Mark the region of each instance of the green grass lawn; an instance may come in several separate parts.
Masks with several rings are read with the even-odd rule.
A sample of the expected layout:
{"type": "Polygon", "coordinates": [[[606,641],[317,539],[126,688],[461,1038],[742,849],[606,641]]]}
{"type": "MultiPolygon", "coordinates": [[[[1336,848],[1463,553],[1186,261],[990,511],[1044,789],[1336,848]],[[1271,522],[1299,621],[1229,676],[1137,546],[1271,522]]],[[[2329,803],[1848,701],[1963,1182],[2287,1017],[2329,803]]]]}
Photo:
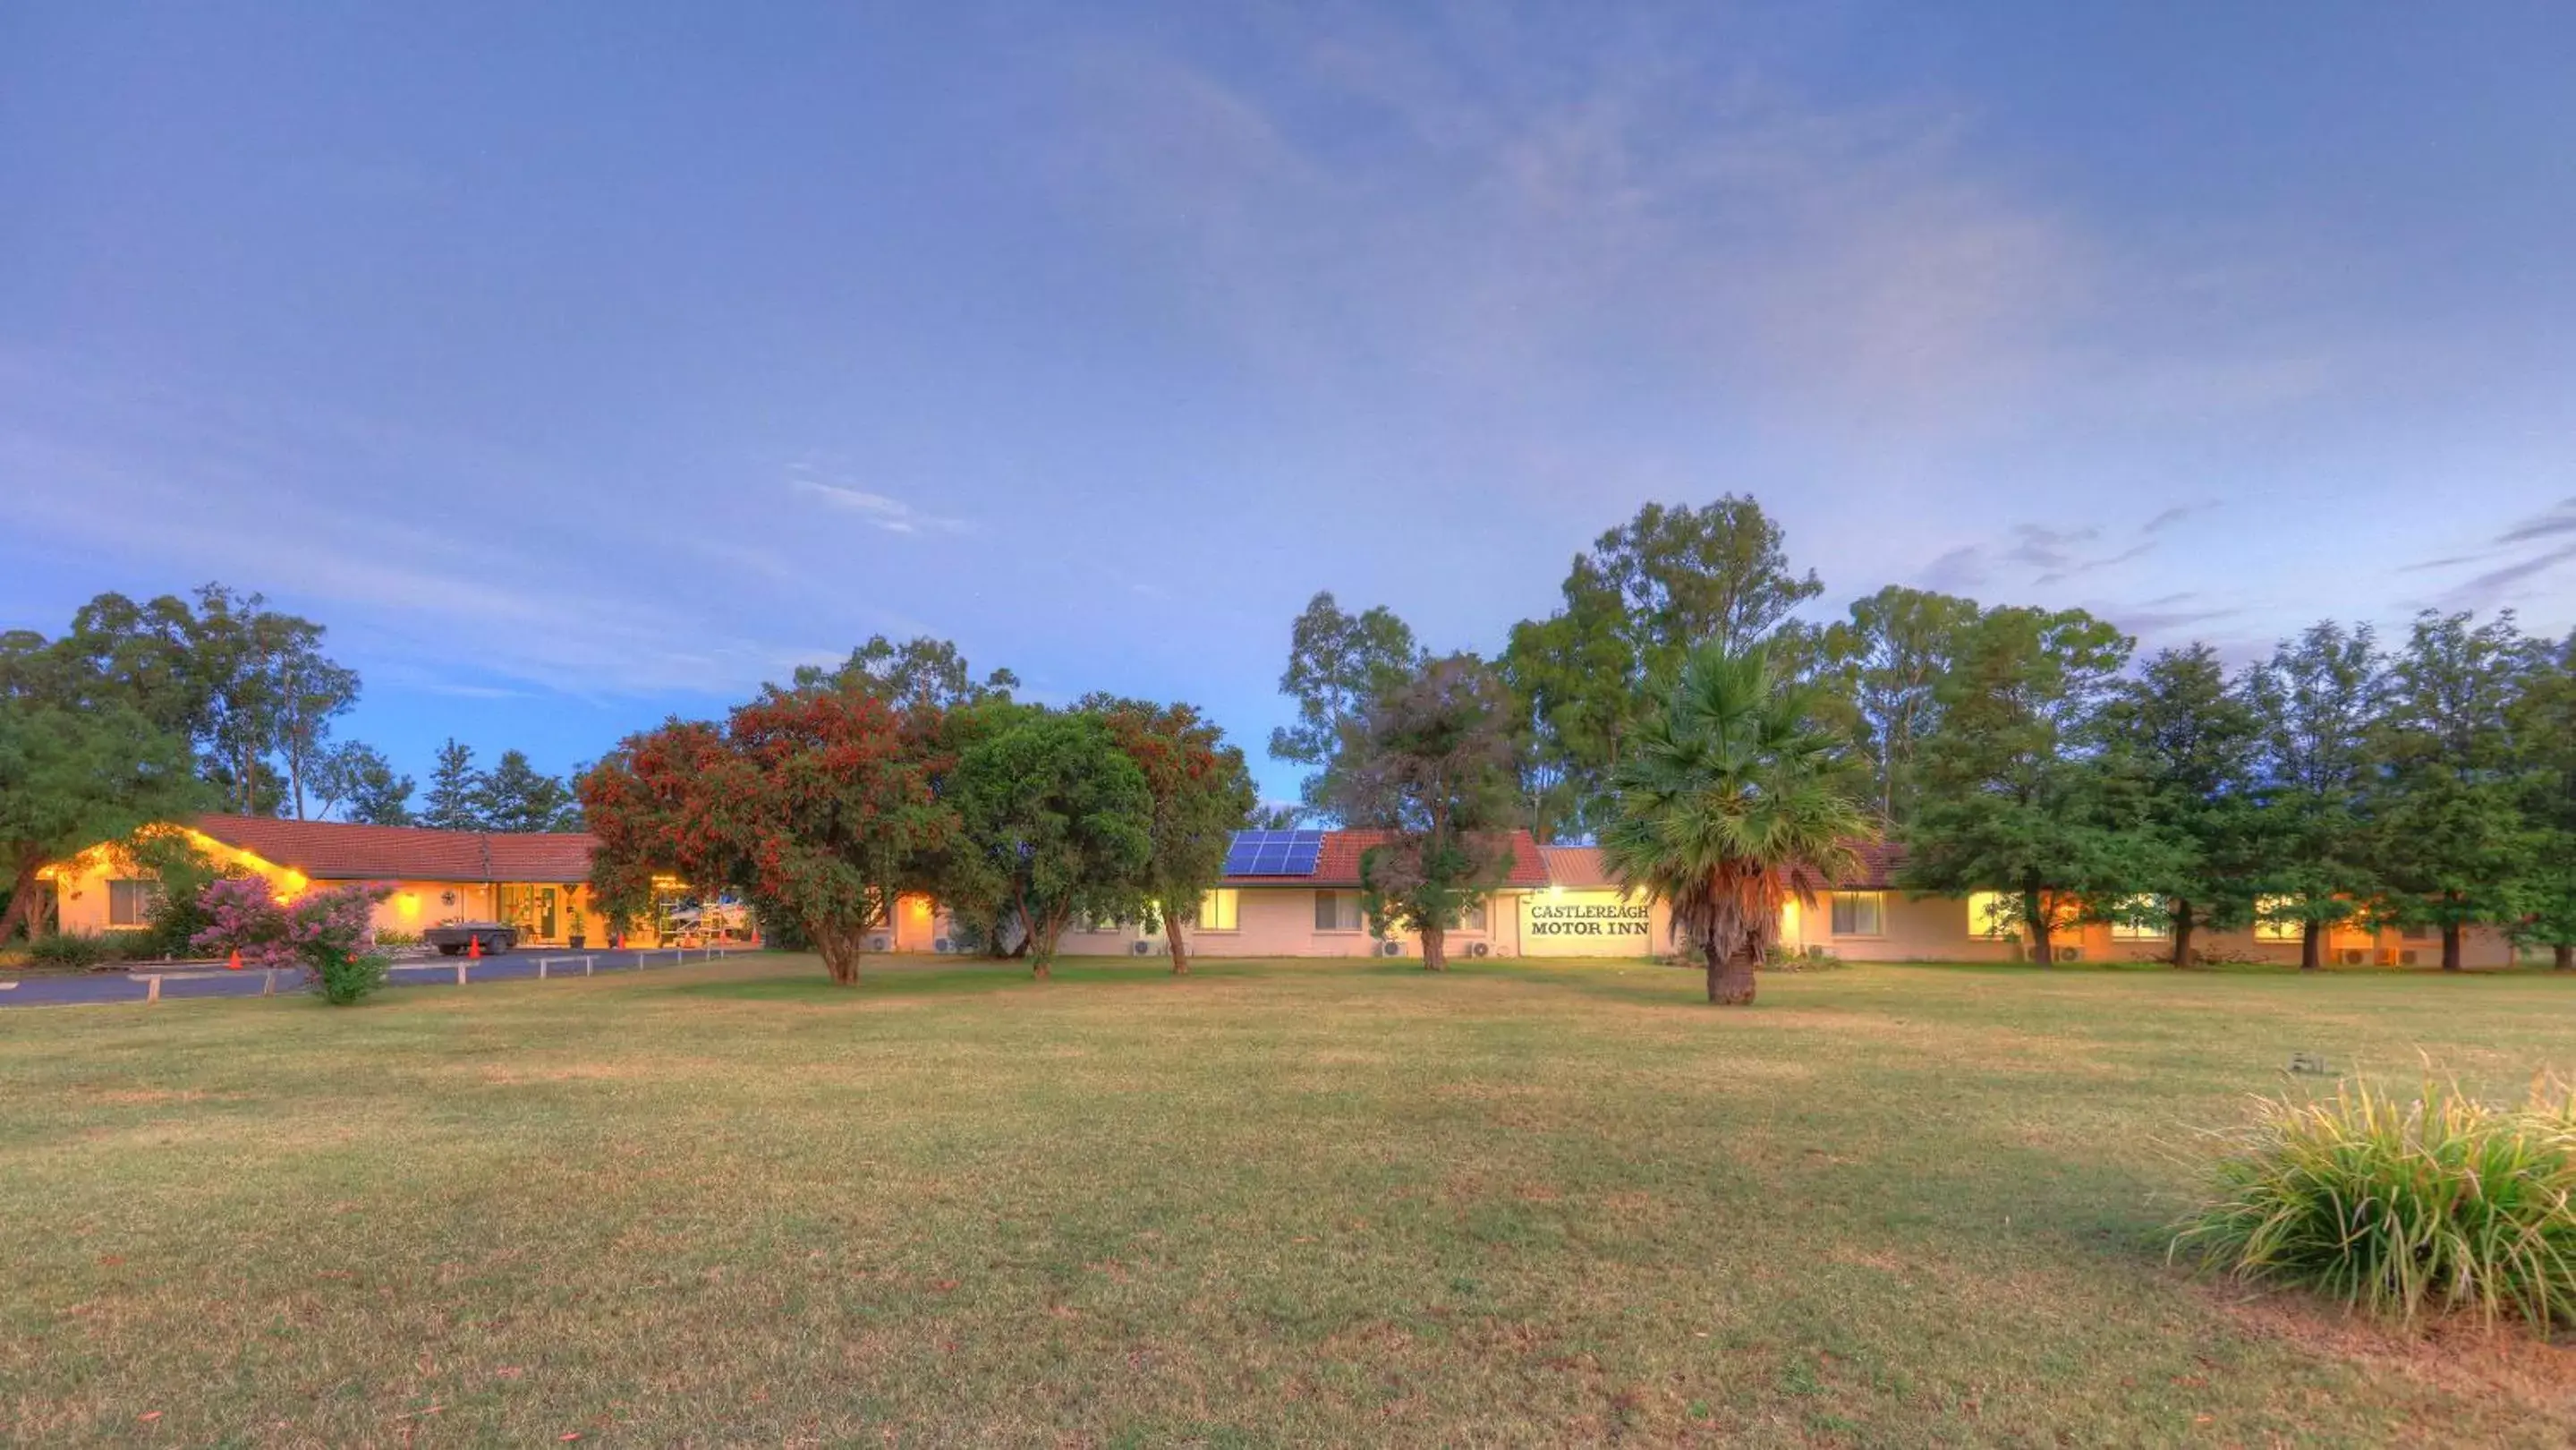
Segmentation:
{"type": "Polygon", "coordinates": [[[2199,1128],[2234,1122],[2298,1051],[2404,1078],[2428,1057],[2477,1091],[2516,1096],[2540,1069],[2576,1069],[2576,983],[2536,974],[2466,977],[1884,967],[1767,977],[1756,1009],[1708,1009],[1695,973],[1633,965],[1210,964],[1177,981],[1140,966],[1064,968],[1050,985],[997,965],[892,964],[845,992],[808,959],[776,956],[629,978],[396,991],[353,1011],[292,999],[0,1012],[0,1207],[10,1263],[0,1304],[0,1440],[197,1444],[584,1443],[1553,1444],[1621,1439],[1805,1445],[2567,1443],[2576,1433],[2570,1350],[2456,1334],[2426,1348],[2179,1274],[2161,1256],[2199,1128]]]}

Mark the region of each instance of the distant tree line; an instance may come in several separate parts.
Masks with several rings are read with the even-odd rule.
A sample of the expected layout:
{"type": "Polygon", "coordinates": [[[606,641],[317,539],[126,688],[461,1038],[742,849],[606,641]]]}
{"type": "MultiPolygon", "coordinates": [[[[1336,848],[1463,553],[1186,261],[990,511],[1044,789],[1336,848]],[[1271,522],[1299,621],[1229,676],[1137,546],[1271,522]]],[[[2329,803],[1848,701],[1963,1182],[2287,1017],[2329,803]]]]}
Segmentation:
{"type": "MultiPolygon", "coordinates": [[[[373,747],[335,733],[360,696],[359,674],[325,654],[323,625],[269,608],[263,596],[209,583],[188,596],[164,595],[142,603],[113,592],[90,599],[57,637],[21,629],[0,634],[0,890],[0,940],[36,925],[38,869],[91,846],[128,837],[138,826],[209,811],[401,825],[412,823],[413,782],[373,747]]],[[[450,741],[426,814],[463,829],[577,829],[578,809],[565,782],[536,771],[521,752],[507,751],[491,773],[473,771],[470,752],[450,741]]]]}
{"type": "MultiPolygon", "coordinates": [[[[2021,932],[2049,960],[2052,933],[2085,921],[2119,921],[2166,932],[2175,963],[2190,962],[2201,933],[2263,924],[2301,939],[2303,964],[2317,967],[2329,932],[2344,921],[2437,931],[2446,968],[2459,966],[2465,929],[2491,925],[2568,963],[2576,953],[2576,641],[2528,637],[2511,615],[2420,614],[2402,640],[2384,644],[2369,626],[2322,622],[2233,673],[2205,643],[2138,655],[2134,639],[2086,611],[1986,605],[1954,595],[1888,586],[1821,626],[1794,614],[1823,587],[1789,565],[1781,532],[1750,497],[1728,496],[1702,508],[1649,506],[1573,560],[1556,613],[1512,626],[1498,657],[1448,656],[1449,692],[1490,699],[1500,807],[1486,800],[1483,824],[1525,826],[1541,841],[1595,838],[1623,815],[1618,779],[1646,731],[1663,728],[1685,660],[1712,647],[1736,655],[1758,644],[1771,670],[1810,693],[1802,709],[1839,740],[1872,824],[1910,848],[1900,886],[1928,894],[1998,893],[1992,929],[2021,932]]],[[[1368,816],[1369,716],[1422,685],[1435,666],[1408,626],[1383,606],[1352,613],[1322,592],[1294,622],[1281,690],[1296,702],[1297,723],[1273,734],[1272,757],[1308,767],[1299,817],[1358,825],[1368,816]]]]}

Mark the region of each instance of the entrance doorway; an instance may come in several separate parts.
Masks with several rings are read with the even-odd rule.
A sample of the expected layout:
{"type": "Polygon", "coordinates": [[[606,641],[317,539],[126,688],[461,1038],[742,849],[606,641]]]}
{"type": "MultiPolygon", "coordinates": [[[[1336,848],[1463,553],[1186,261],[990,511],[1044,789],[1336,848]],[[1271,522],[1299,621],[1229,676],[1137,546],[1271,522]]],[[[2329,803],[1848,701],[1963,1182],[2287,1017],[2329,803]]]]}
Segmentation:
{"type": "Polygon", "coordinates": [[[499,889],[501,919],[519,929],[523,940],[550,943],[558,941],[558,888],[551,885],[522,885],[502,884],[499,889]]]}

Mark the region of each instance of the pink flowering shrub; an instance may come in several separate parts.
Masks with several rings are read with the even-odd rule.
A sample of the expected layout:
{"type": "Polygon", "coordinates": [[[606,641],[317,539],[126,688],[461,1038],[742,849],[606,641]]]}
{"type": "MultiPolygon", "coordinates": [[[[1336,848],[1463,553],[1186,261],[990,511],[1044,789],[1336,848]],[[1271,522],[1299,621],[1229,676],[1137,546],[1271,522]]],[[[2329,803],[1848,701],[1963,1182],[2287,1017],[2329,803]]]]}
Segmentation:
{"type": "Polygon", "coordinates": [[[211,924],[191,939],[196,948],[223,955],[238,950],[246,967],[303,967],[312,989],[334,1004],[354,1003],[380,985],[391,962],[375,950],[371,909],[391,888],[367,883],[312,889],[288,903],[278,903],[265,880],[231,878],[210,883],[199,901],[211,924]]]}
{"type": "Polygon", "coordinates": [[[194,948],[219,957],[238,950],[246,967],[273,968],[298,965],[299,959],[286,940],[286,908],[275,897],[268,881],[257,877],[222,878],[209,883],[200,894],[199,907],[209,923],[189,939],[194,948]]]}

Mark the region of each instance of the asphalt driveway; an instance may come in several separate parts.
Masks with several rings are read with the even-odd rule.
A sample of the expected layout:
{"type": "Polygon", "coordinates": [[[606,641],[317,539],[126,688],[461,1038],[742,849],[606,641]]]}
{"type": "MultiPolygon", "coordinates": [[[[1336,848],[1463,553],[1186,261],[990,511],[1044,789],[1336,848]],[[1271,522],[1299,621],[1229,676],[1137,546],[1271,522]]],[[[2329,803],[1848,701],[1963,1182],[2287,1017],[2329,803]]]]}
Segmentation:
{"type": "MultiPolygon", "coordinates": [[[[146,1002],[153,999],[152,981],[158,979],[158,999],[258,996],[272,989],[269,973],[253,969],[236,972],[203,964],[72,975],[0,978],[0,1008],[146,1002]]],[[[476,960],[430,956],[398,960],[389,976],[388,986],[457,986],[462,966],[465,984],[652,970],[756,948],[576,952],[531,948],[476,960]]],[[[297,970],[276,972],[272,988],[281,995],[302,990],[303,976],[297,970]]]]}

